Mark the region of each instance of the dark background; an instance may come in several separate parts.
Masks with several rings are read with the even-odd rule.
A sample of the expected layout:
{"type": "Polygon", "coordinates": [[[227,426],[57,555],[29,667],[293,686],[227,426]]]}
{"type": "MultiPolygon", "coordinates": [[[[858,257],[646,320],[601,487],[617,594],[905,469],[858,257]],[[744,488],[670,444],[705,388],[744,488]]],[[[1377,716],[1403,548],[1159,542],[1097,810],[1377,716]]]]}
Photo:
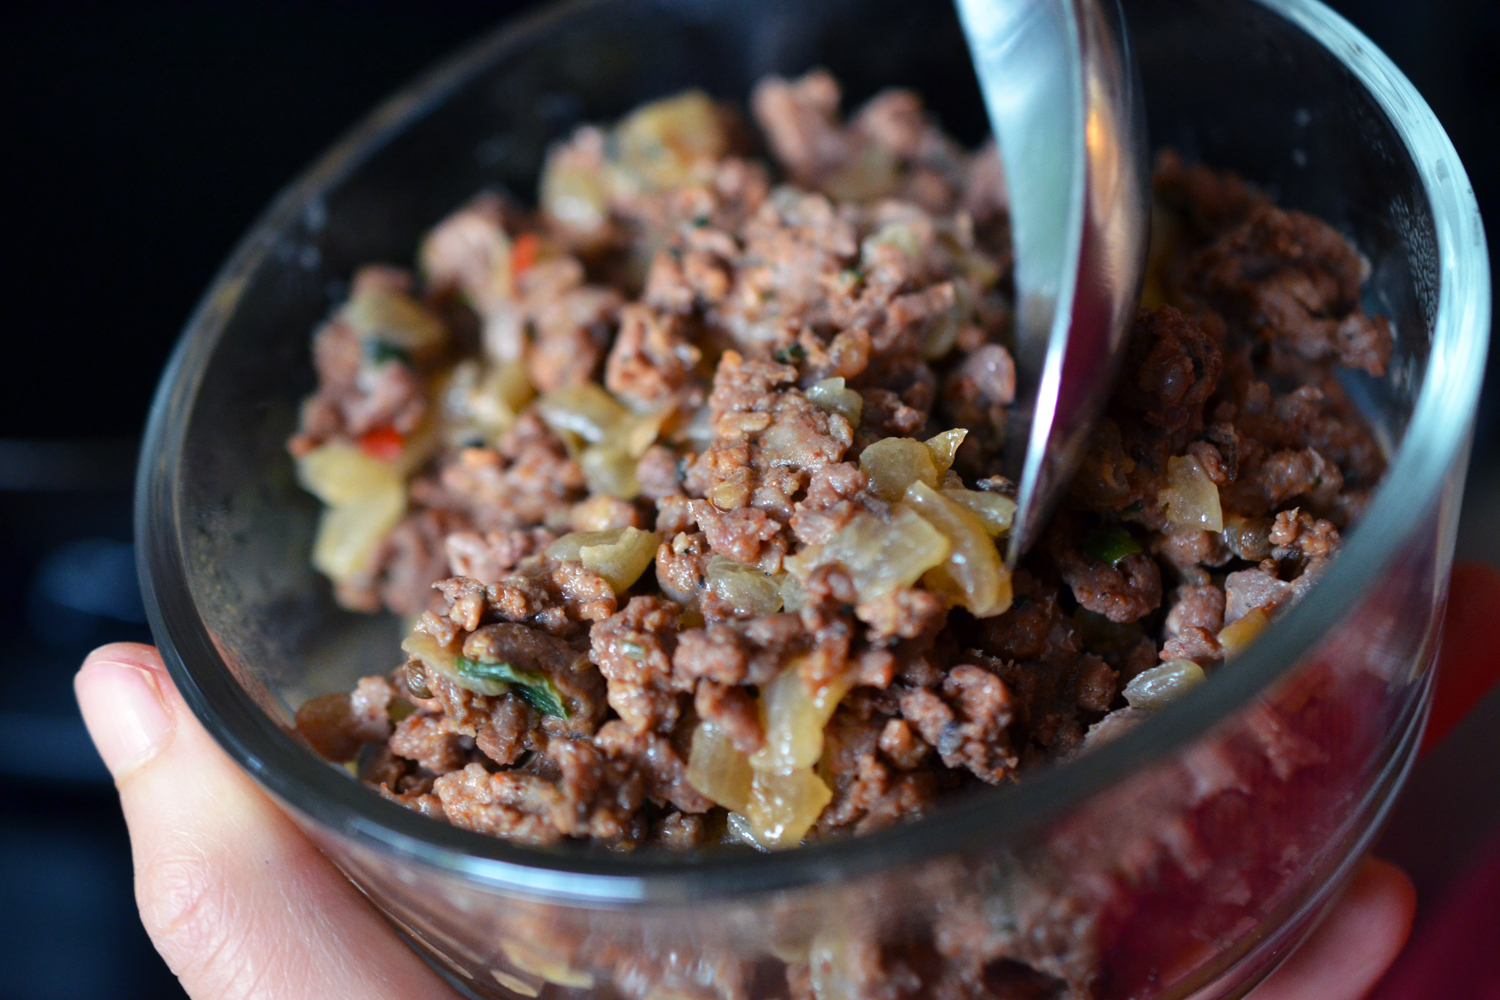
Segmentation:
{"type": "MultiPolygon", "coordinates": [[[[442,55],[507,16],[538,5],[520,0],[313,0],[242,3],[11,3],[0,14],[0,198],[6,264],[0,267],[0,774],[0,964],[6,971],[0,999],[168,998],[181,995],[140,929],[131,895],[128,845],[107,775],[89,746],[72,702],[70,676],[89,647],[113,639],[147,640],[129,545],[129,490],[136,444],[156,378],[182,324],[221,261],[273,194],[373,105],[442,55]]],[[[1490,0],[1340,0],[1333,5],[1367,32],[1415,82],[1452,135],[1494,233],[1500,196],[1500,91],[1494,69],[1500,50],[1500,6],[1490,0]]],[[[1405,862],[1434,893],[1494,824],[1497,795],[1459,796],[1419,771],[1406,817],[1396,816],[1390,852],[1402,854],[1402,826],[1429,831],[1434,808],[1448,813],[1442,849],[1405,862]]],[[[1500,561],[1500,532],[1484,514],[1500,496],[1490,391],[1481,418],[1461,548],[1471,555],[1500,561]]]]}

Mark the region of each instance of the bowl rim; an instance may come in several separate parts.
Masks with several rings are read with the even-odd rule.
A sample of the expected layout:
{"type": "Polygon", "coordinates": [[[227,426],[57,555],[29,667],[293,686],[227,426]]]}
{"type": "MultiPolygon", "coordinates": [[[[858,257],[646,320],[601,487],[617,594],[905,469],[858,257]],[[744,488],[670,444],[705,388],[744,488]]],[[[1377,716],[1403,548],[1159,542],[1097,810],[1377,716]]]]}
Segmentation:
{"type": "Polygon", "coordinates": [[[555,25],[610,0],[567,0],[497,28],[390,97],[281,192],[238,244],[194,311],[163,375],[151,412],[137,475],[135,525],[141,586],[151,626],[171,675],[194,714],[235,761],[303,821],[405,864],[425,866],[505,893],[596,907],[728,898],[855,878],[1016,838],[1196,739],[1298,665],[1380,578],[1422,524],[1409,512],[1429,510],[1453,476],[1461,478],[1487,350],[1490,310],[1488,252],[1473,190],[1448,136],[1415,88],[1387,57],[1350,23],[1316,0],[1252,0],[1299,28],[1333,54],[1372,96],[1404,143],[1430,202],[1436,234],[1438,283],[1428,368],[1402,444],[1364,519],[1318,586],[1240,659],[1234,671],[1220,671],[1191,695],[1112,743],[1111,748],[878,833],[767,855],[749,852],[611,854],[595,847],[537,850],[433,821],[382,798],[319,759],[284,732],[238,683],[193,604],[182,540],[193,526],[184,522],[179,474],[186,429],[205,370],[249,277],[306,210],[407,126],[488,67],[555,25]]]}

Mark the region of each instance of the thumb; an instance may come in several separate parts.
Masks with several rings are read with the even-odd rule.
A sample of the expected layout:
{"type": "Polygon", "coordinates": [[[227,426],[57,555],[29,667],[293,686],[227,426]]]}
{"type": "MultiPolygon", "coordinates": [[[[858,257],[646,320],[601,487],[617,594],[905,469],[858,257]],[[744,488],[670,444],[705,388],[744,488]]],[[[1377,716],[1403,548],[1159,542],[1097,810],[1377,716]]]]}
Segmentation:
{"type": "Polygon", "coordinates": [[[92,652],[75,679],[75,690],[87,727],[118,788],[132,843],[137,899],[144,925],[159,951],[194,1000],[318,1000],[334,996],[356,1000],[402,1000],[413,997],[454,998],[454,994],[399,938],[362,896],[210,738],[181,700],[154,647],[116,643],[92,652]]]}

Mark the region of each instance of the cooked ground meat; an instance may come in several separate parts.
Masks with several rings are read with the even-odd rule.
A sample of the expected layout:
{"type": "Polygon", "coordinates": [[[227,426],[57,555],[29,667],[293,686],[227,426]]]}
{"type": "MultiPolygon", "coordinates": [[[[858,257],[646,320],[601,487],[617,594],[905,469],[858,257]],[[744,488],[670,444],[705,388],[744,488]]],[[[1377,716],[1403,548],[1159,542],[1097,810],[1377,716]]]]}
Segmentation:
{"type": "MultiPolygon", "coordinates": [[[[1015,487],[997,474],[1015,390],[1004,182],[993,145],[968,155],[934,125],[913,93],[886,91],[843,122],[837,82],[823,73],[761,82],[750,101],[776,170],[746,157],[726,110],[695,94],[637,112],[626,135],[586,126],[550,155],[536,213],[486,194],[439,225],[422,248],[423,280],[388,267],[362,269],[345,304],[313,336],[319,384],[289,445],[308,486],[330,505],[315,556],[346,606],[417,619],[397,670],[303,705],[296,726],[309,745],[397,803],[459,826],[533,845],[592,839],[615,849],[691,849],[734,841],[765,848],[882,829],[1106,740],[1145,716],[1120,694],[1128,681],[1164,660],[1230,670],[1219,634],[1255,608],[1272,615],[1312,587],[1385,470],[1379,446],[1334,376],[1339,365],[1382,375],[1392,352],[1389,325],[1360,311],[1361,257],[1326,223],[1283,208],[1236,177],[1162,156],[1156,194],[1175,218],[1149,283],[1166,301],[1137,315],[1117,389],[1045,539],[1012,573],[998,559],[1015,487]],[[643,134],[696,122],[693,142],[660,139],[651,158],[630,158],[643,134]]],[[[933,941],[890,945],[851,934],[843,961],[865,995],[1040,996],[1082,988],[1097,957],[1063,935],[1051,956],[1024,954],[983,935],[957,909],[933,941]]],[[[627,956],[615,976],[626,995],[645,994],[679,974],[627,956]]],[[[816,959],[786,967],[791,995],[808,996],[816,959]]]]}

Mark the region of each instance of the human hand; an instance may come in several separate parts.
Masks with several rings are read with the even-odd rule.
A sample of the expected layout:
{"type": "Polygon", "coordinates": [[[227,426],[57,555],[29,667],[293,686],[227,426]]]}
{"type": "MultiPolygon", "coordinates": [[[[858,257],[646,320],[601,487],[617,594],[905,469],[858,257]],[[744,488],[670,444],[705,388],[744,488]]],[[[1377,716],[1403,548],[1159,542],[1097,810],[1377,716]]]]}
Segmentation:
{"type": "Polygon", "coordinates": [[[457,995],[404,943],[362,895],[213,741],[185,704],[152,646],[117,642],[89,655],[75,680],[75,691],[90,734],[117,786],[131,838],[136,896],[143,924],[159,952],[193,1000],[401,1000],[408,998],[456,999],[457,995]]]}
{"type": "MultiPolygon", "coordinates": [[[[319,1000],[335,996],[351,1000],[457,996],[403,942],[367,901],[206,734],[180,697],[154,648],[135,644],[112,644],[89,655],[75,681],[77,696],[91,735],[119,789],[132,842],[138,906],[152,940],[193,1000],[319,1000]]],[[[1416,900],[1410,883],[1399,868],[1367,859],[1341,901],[1306,942],[1249,1000],[1360,1000],[1378,980],[1406,941],[1416,900]]],[[[1457,569],[1452,606],[1445,627],[1440,675],[1473,676],[1475,649],[1486,651],[1478,668],[1492,678],[1500,658],[1483,643],[1484,610],[1500,605],[1500,575],[1479,566],[1457,569]]],[[[1483,694],[1487,686],[1460,682],[1456,699],[1483,694]]]]}

